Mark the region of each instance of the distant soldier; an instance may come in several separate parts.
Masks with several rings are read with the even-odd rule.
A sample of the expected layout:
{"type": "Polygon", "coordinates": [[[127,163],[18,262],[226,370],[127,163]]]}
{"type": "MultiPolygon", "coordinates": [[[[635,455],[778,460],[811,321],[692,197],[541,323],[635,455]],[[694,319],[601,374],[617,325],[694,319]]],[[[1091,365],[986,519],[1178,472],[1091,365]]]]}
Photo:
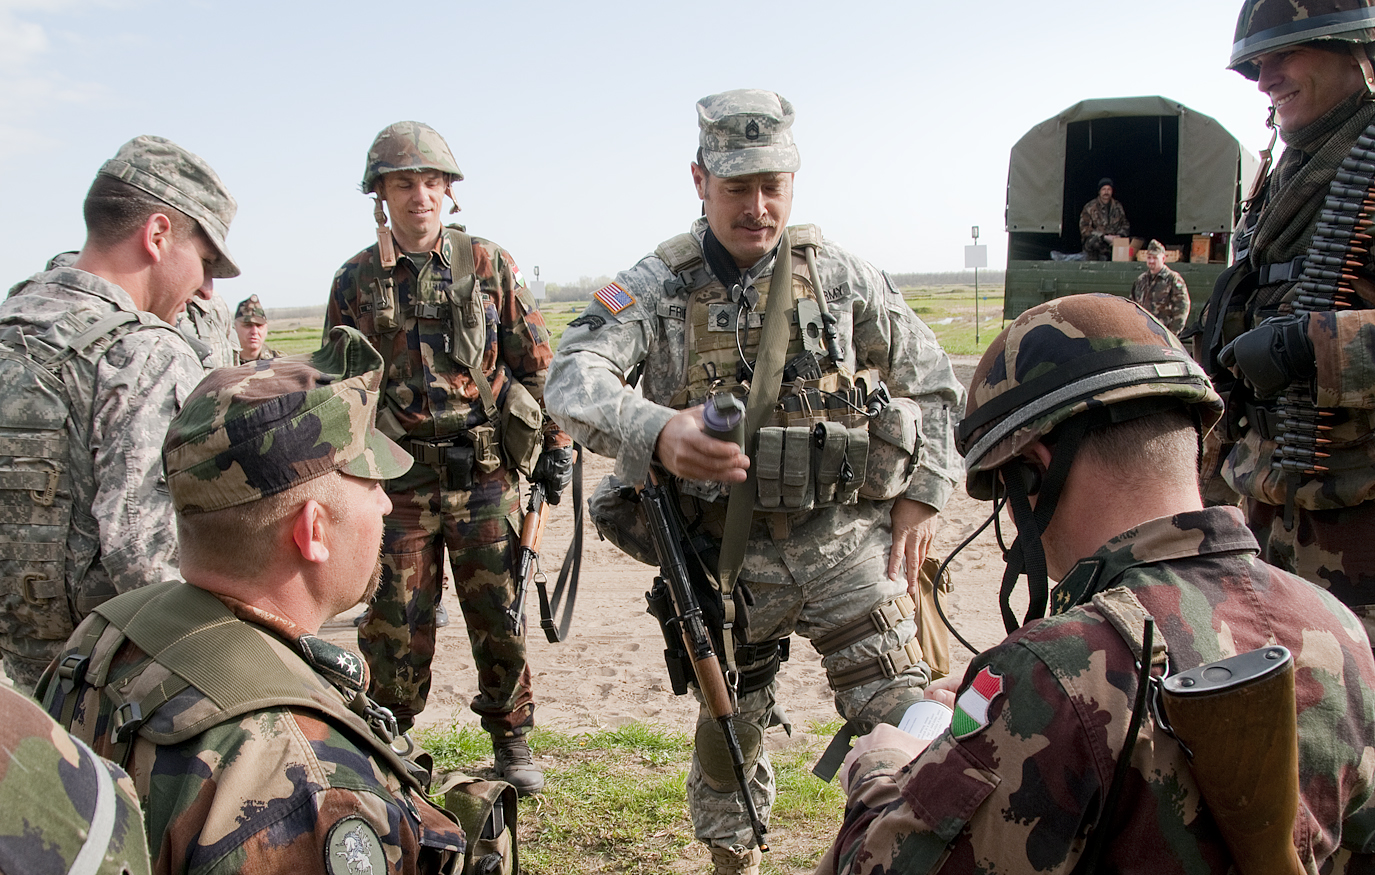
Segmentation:
{"type": "Polygon", "coordinates": [[[1098,182],[1098,195],[1081,209],[1079,228],[1086,260],[1093,261],[1111,260],[1113,243],[1119,236],[1126,236],[1129,232],[1129,224],[1122,204],[1113,197],[1114,188],[1112,179],[1105,177],[1098,182]]]}
{"type": "Polygon", "coordinates": [[[42,873],[81,872],[99,875],[145,875],[150,872],[143,818],[132,781],[120,768],[98,757],[86,744],[71,737],[31,700],[4,683],[0,685],[0,795],[0,871],[9,875],[38,875],[42,873]]]}
{"type": "MultiPolygon", "coordinates": [[[[975,370],[959,435],[970,495],[985,501],[1006,495],[1018,535],[1007,553],[1012,573],[1004,579],[1002,609],[1017,627],[1007,599],[1023,568],[1031,582],[1030,615],[1002,643],[975,657],[958,688],[952,724],[928,743],[886,726],[857,742],[841,771],[849,795],[844,825],[819,874],[1234,872],[1232,845],[1200,793],[1195,758],[1158,719],[1152,692],[1136,710],[1141,663],[1161,678],[1256,649],[1279,644],[1292,651],[1297,707],[1271,719],[1297,721],[1297,767],[1291,787],[1263,784],[1260,793],[1297,792],[1297,821],[1288,825],[1272,817],[1271,848],[1292,847],[1297,857],[1273,872],[1365,872],[1375,858],[1375,662],[1358,619],[1331,595],[1257,558],[1259,547],[1236,507],[1202,507],[1196,464],[1200,434],[1222,416],[1222,400],[1173,335],[1138,307],[1112,294],[1063,297],[1027,310],[991,344],[975,370]],[[1155,618],[1150,645],[1145,644],[1146,618],[1155,618]],[[1060,582],[1047,598],[1047,576],[1060,582]]],[[[1229,737],[1236,755],[1265,737],[1264,724],[1246,736],[1229,737]]],[[[1239,788],[1227,808],[1238,809],[1247,801],[1239,788]]],[[[1205,762],[1225,774],[1229,763],[1205,762]]]]}
{"type": "Polygon", "coordinates": [[[0,642],[6,672],[21,690],[29,690],[80,619],[112,595],[177,573],[173,516],[157,452],[168,423],[204,373],[200,358],[172,323],[198,290],[210,291],[213,279],[240,273],[224,244],[237,205],[218,177],[205,161],[165,139],[142,135],[128,142],[100,170],[84,201],[87,240],[76,258],[17,285],[0,307],[0,476],[7,512],[0,519],[0,642]]]}
{"type": "MultiPolygon", "coordinates": [[[[374,427],[383,361],[356,330],[338,328],[320,351],[212,371],[196,388],[168,429],[162,450],[181,549],[182,576],[110,599],[85,620],[39,686],[44,707],[102,754],[126,764],[147,810],[147,829],[157,872],[422,873],[457,871],[467,846],[462,828],[426,798],[428,774],[397,754],[407,748],[389,713],[366,698],[367,669],[355,654],[318,637],[322,624],[368,597],[377,585],[383,514],[391,507],[381,482],[406,472],[412,460],[374,427]]],[[[509,788],[497,787],[511,807],[517,803],[509,788]]]]}
{"type": "Polygon", "coordinates": [[[397,122],[379,133],[369,151],[361,188],[376,197],[378,243],[354,255],[336,273],[328,301],[325,326],[354,325],[365,334],[388,362],[380,427],[418,462],[405,476],[386,485],[393,509],[387,518],[382,586],[359,629],[360,647],[373,673],[371,695],[395,712],[400,725],[409,727],[428,699],[446,547],[478,674],[478,693],[471,704],[493,741],[497,772],[524,794],[537,792],[545,781],[524,737],[533,725],[534,704],[523,627],[512,633],[505,614],[517,598],[513,570],[519,538],[519,472],[544,486],[546,498],[556,505],[572,476],[572,441],[542,412],[545,372],[552,357],[548,330],[511,254],[496,244],[442,223],[442,209],[452,183],[463,178],[446,142],[433,128],[417,122],[397,122]]]}
{"type": "Polygon", "coordinates": [[[1131,299],[1153,315],[1177,335],[1184,329],[1190,309],[1190,302],[1187,286],[1181,275],[1166,266],[1164,259],[1166,250],[1159,241],[1152,239],[1146,248],[1146,258],[1147,270],[1137,277],[1131,291],[1131,299]]]}
{"type": "Polygon", "coordinates": [[[234,324],[240,347],[240,357],[243,362],[275,358],[281,355],[279,351],[265,344],[268,322],[266,312],[257,295],[253,294],[238,304],[235,315],[234,324]]]}
{"type": "Polygon", "coordinates": [[[177,323],[201,358],[206,370],[239,364],[239,343],[236,338],[227,304],[222,296],[209,287],[197,292],[188,302],[177,323]]]}
{"type": "Polygon", "coordinates": [[[1366,170],[1353,177],[1345,165],[1365,167],[1375,160],[1370,144],[1375,135],[1375,10],[1369,0],[1244,0],[1238,18],[1229,67],[1257,84],[1271,101],[1285,151],[1248,203],[1235,240],[1236,263],[1220,278],[1202,316],[1196,353],[1228,400],[1230,429],[1214,433],[1209,455],[1222,461],[1209,465],[1209,497],[1220,502],[1239,497],[1269,561],[1326,588],[1364,618],[1368,633],[1375,633],[1375,365],[1369,351],[1375,347],[1375,262],[1370,255],[1368,198],[1375,182],[1366,170]]]}

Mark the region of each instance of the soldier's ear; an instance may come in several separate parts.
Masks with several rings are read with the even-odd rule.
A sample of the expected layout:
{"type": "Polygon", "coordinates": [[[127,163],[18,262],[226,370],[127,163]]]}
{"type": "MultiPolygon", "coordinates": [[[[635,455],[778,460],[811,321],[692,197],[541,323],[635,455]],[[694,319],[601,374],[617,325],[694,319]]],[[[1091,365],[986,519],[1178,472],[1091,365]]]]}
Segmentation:
{"type": "Polygon", "coordinates": [[[313,499],[309,499],[296,513],[292,522],[292,539],[305,562],[322,563],[329,559],[329,552],[325,536],[325,526],[326,516],[323,506],[313,499]]]}

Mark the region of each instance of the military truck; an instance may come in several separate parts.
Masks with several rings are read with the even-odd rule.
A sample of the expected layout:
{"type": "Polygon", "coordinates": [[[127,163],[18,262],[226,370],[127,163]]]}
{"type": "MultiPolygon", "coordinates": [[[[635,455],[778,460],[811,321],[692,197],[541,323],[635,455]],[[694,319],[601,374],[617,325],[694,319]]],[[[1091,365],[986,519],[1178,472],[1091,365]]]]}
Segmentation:
{"type": "Polygon", "coordinates": [[[1218,121],[1162,96],[1084,100],[1031,128],[1013,147],[1010,158],[1006,208],[1008,243],[1004,317],[1009,319],[1054,297],[1091,292],[1108,292],[1126,296],[1145,265],[1139,261],[1056,260],[1082,252],[1078,218],[1084,205],[1097,196],[1099,179],[1107,177],[1114,181],[1114,197],[1124,205],[1132,239],[1157,239],[1168,248],[1180,250],[1181,258],[1168,264],[1185,278],[1192,302],[1191,325],[1231,256],[1231,233],[1258,163],[1218,121]]]}

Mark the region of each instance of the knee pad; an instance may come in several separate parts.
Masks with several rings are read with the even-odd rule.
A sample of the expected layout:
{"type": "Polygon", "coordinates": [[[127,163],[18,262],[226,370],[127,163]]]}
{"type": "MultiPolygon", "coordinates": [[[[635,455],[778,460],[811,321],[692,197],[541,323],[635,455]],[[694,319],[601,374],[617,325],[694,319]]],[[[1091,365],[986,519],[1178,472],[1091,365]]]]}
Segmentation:
{"type": "MultiPolygon", "coordinates": [[[[738,789],[738,784],[721,724],[716,720],[710,720],[699,724],[695,738],[695,751],[704,776],[711,787],[720,793],[738,789]]],[[[739,743],[744,764],[744,773],[747,778],[752,774],[762,751],[762,728],[756,724],[732,719],[732,725],[739,743]]]]}

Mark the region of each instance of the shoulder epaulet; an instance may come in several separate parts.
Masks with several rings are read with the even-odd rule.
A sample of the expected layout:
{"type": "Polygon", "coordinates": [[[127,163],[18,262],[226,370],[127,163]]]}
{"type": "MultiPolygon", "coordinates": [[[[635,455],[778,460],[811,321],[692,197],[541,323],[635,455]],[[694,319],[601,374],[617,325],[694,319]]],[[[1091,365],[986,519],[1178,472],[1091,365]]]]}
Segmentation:
{"type": "Polygon", "coordinates": [[[814,223],[788,226],[788,233],[791,244],[794,248],[811,246],[820,249],[823,243],[823,237],[819,226],[814,223]]]}
{"type": "Polygon", "coordinates": [[[666,264],[671,272],[676,275],[682,273],[686,269],[703,260],[701,248],[692,234],[685,232],[665,241],[658,246],[655,251],[656,256],[666,264]]]}
{"type": "MultiPolygon", "coordinates": [[[[1115,587],[1093,595],[1092,603],[1104,616],[1127,644],[1139,664],[1142,660],[1144,643],[1144,622],[1150,617],[1150,613],[1127,587],[1115,587]]],[[[1163,635],[1157,634],[1153,636],[1150,658],[1152,664],[1162,662],[1166,653],[1166,642],[1163,635]]]]}

